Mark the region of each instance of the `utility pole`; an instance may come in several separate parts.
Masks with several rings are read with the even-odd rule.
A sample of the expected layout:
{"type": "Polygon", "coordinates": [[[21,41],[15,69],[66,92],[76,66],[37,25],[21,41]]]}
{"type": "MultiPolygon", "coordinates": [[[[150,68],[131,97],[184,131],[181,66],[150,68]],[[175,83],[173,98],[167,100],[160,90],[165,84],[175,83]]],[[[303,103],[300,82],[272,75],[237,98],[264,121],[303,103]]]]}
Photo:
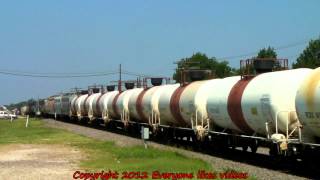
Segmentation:
{"type": "Polygon", "coordinates": [[[119,76],[118,87],[118,91],[121,92],[122,91],[121,87],[122,83],[122,79],[121,74],[122,76],[122,72],[121,63],[119,66],[119,76]]]}

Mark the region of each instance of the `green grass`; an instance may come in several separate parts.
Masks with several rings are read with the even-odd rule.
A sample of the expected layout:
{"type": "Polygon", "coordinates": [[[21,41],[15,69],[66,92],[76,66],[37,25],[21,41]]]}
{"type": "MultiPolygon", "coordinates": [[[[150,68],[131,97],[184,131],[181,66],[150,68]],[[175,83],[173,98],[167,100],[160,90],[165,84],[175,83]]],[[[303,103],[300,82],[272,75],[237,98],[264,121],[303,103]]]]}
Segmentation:
{"type": "MultiPolygon", "coordinates": [[[[9,144],[55,144],[66,145],[78,148],[85,154],[85,158],[80,163],[80,168],[89,171],[93,172],[101,170],[107,171],[109,170],[121,172],[128,171],[139,171],[148,172],[150,179],[152,171],[169,172],[179,172],[192,173],[196,176],[198,170],[214,171],[211,165],[201,160],[189,158],[179,153],[172,151],[167,151],[151,148],[145,149],[143,145],[130,147],[120,147],[114,144],[114,142],[102,141],[69,132],[64,130],[51,128],[45,126],[43,121],[36,119],[30,119],[28,128],[25,127],[25,119],[18,119],[11,123],[7,120],[0,120],[0,147],[9,144]]],[[[237,171],[226,167],[226,172],[233,171],[237,171]]],[[[248,179],[256,179],[255,177],[251,177],[248,179]]]]}
{"type": "Polygon", "coordinates": [[[7,120],[0,120],[0,145],[4,145],[10,143],[37,144],[60,144],[73,146],[78,148],[87,155],[87,158],[79,163],[81,167],[88,170],[106,170],[110,169],[118,171],[144,171],[151,172],[155,170],[166,172],[195,172],[200,169],[209,171],[212,170],[211,165],[201,160],[188,158],[176,152],[160,150],[150,147],[146,150],[144,146],[122,147],[116,146],[113,142],[101,141],[73,133],[63,130],[45,127],[43,122],[40,120],[30,119],[29,127],[25,128],[25,119],[19,119],[11,123],[7,120]]]}

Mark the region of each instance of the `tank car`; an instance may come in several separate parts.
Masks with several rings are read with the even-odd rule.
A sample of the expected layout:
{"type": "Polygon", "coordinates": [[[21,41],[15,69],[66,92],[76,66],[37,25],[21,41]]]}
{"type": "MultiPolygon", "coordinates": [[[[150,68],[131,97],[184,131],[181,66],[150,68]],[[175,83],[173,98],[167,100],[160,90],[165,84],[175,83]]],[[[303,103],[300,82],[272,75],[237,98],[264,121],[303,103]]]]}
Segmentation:
{"type": "Polygon", "coordinates": [[[91,122],[96,119],[93,115],[93,106],[95,106],[94,102],[95,102],[94,100],[101,96],[103,90],[101,89],[103,88],[99,88],[95,87],[90,89],[89,88],[89,92],[88,97],[84,103],[84,107],[85,115],[86,116],[88,117],[90,122],[91,122]]]}
{"type": "Polygon", "coordinates": [[[85,116],[87,116],[87,114],[85,110],[85,101],[87,100],[88,96],[88,91],[86,90],[82,90],[81,93],[81,95],[77,98],[75,102],[76,108],[75,107],[76,111],[78,120],[83,120],[81,119],[85,116]]]}
{"type": "Polygon", "coordinates": [[[303,134],[306,134],[303,137],[305,141],[311,141],[312,143],[319,142],[320,132],[320,83],[319,85],[320,79],[320,67],[314,70],[306,77],[304,79],[296,94],[295,105],[299,120],[300,120],[303,126],[303,134]]]}
{"type": "Polygon", "coordinates": [[[114,111],[113,107],[113,103],[114,99],[118,96],[119,92],[118,90],[115,90],[115,86],[110,85],[106,87],[108,92],[102,95],[96,100],[96,105],[98,105],[94,108],[93,109],[94,114],[97,116],[103,117],[102,118],[105,123],[107,123],[112,119],[116,117],[115,111],[114,111]]]}
{"type": "Polygon", "coordinates": [[[62,95],[58,95],[53,98],[54,103],[54,107],[53,116],[54,114],[56,118],[58,115],[58,117],[62,115],[62,95]]]}
{"type": "Polygon", "coordinates": [[[134,118],[138,118],[138,117],[137,113],[132,111],[131,113],[131,117],[130,118],[129,103],[130,98],[136,99],[138,97],[139,93],[143,91],[143,88],[132,88],[131,89],[132,85],[127,85],[127,90],[119,94],[114,100],[114,106],[113,106],[115,114],[116,114],[117,118],[124,122],[125,126],[127,125],[128,121],[129,121],[134,118]]]}

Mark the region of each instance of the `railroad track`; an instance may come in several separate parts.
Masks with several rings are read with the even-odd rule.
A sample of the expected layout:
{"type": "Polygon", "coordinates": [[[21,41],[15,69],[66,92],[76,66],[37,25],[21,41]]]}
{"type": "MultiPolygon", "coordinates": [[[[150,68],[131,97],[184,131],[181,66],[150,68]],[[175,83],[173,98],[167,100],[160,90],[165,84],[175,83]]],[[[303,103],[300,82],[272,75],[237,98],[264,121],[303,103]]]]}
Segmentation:
{"type": "MultiPolygon", "coordinates": [[[[304,161],[293,159],[281,159],[269,156],[267,148],[259,148],[257,153],[245,152],[243,150],[230,148],[221,150],[218,147],[209,149],[207,148],[201,148],[201,146],[196,147],[192,145],[185,140],[177,139],[173,139],[169,141],[160,141],[153,139],[147,143],[151,146],[163,149],[173,149],[176,151],[182,152],[184,155],[199,158],[209,162],[216,168],[223,170],[227,167],[230,167],[236,169],[240,169],[247,172],[252,175],[253,174],[259,179],[320,179],[320,175],[317,171],[320,164],[318,160],[304,161]]],[[[135,142],[134,144],[142,144],[139,134],[130,134],[119,127],[111,129],[101,124],[87,124],[76,121],[58,121],[51,119],[45,119],[49,126],[68,130],[95,138],[100,139],[105,136],[105,140],[118,141],[125,141],[122,143],[135,142]],[[93,135],[98,132],[104,134],[100,136],[93,135]],[[112,136],[116,138],[109,138],[112,136]]]]}

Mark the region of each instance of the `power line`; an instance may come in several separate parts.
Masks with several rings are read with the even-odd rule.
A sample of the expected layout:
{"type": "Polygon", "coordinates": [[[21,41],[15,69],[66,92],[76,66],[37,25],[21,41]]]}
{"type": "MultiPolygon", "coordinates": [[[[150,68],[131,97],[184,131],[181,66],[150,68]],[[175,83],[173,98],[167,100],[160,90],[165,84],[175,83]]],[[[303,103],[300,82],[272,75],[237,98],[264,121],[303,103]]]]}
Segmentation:
{"type": "MultiPolygon", "coordinates": [[[[119,73],[119,71],[112,71],[108,72],[104,71],[104,72],[83,73],[72,73],[68,72],[60,73],[38,73],[21,71],[7,70],[0,70],[0,74],[18,76],[32,77],[47,78],[70,78],[87,77],[91,77],[104,76],[113,75],[119,73]]],[[[259,51],[254,51],[256,52],[251,52],[243,54],[238,55],[228,56],[217,58],[219,60],[225,60],[239,58],[243,58],[248,56],[252,56],[256,55],[259,51]]],[[[293,43],[281,46],[274,48],[276,50],[281,50],[290,48],[298,46],[306,43],[310,41],[308,40],[302,40],[304,41],[300,41],[293,43]]],[[[121,73],[128,75],[130,75],[140,77],[151,77],[150,75],[142,74],[128,71],[124,71],[121,73]]]]}
{"type": "MultiPolygon", "coordinates": [[[[249,56],[254,56],[258,54],[260,52],[258,51],[254,51],[256,52],[251,52],[243,54],[238,55],[228,56],[217,58],[219,60],[225,60],[239,58],[243,58],[249,56]]],[[[311,40],[302,40],[304,41],[300,41],[293,43],[281,46],[274,48],[274,50],[281,50],[290,48],[302,45],[310,41],[311,40]]]]}
{"type": "MultiPolygon", "coordinates": [[[[119,71],[104,72],[88,73],[36,73],[23,71],[7,70],[0,70],[0,74],[16,76],[30,77],[47,78],[71,78],[88,77],[92,77],[103,76],[114,75],[119,73],[119,71]]],[[[144,74],[128,71],[125,70],[121,73],[123,74],[140,77],[150,77],[151,75],[144,74]]]]}
{"type": "Polygon", "coordinates": [[[151,77],[151,75],[137,73],[124,70],[122,72],[123,74],[135,76],[140,77],[151,77]]]}
{"type": "Polygon", "coordinates": [[[88,77],[106,76],[111,75],[118,74],[118,72],[101,73],[99,74],[82,74],[75,75],[77,74],[63,75],[55,75],[37,74],[20,73],[12,72],[0,71],[0,74],[16,76],[30,77],[47,78],[71,78],[88,77]]]}
{"type": "Polygon", "coordinates": [[[0,72],[5,72],[21,74],[25,74],[40,75],[72,75],[70,76],[79,75],[84,75],[101,74],[105,74],[107,72],[107,73],[112,72],[116,72],[114,71],[107,71],[93,72],[60,72],[62,73],[55,72],[51,72],[47,73],[43,72],[32,72],[24,71],[14,70],[0,69],[0,72]]]}
{"type": "MultiPolygon", "coordinates": [[[[47,78],[71,78],[88,77],[92,77],[105,76],[114,75],[119,73],[119,71],[104,72],[94,73],[34,73],[30,72],[14,71],[6,71],[0,70],[0,74],[16,76],[30,77],[47,78]]],[[[150,77],[151,75],[137,73],[124,70],[122,73],[123,74],[135,76],[140,77],[150,77]]]]}

